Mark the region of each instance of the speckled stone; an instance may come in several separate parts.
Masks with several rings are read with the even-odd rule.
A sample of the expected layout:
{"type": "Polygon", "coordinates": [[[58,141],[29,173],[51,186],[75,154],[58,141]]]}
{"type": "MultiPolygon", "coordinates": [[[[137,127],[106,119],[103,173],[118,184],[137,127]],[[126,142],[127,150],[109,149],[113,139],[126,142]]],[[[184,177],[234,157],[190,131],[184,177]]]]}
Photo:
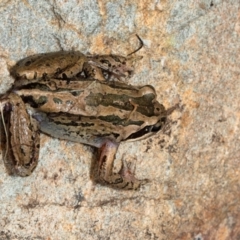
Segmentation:
{"type": "Polygon", "coordinates": [[[10,88],[13,81],[8,72],[9,66],[13,66],[17,60],[36,53],[63,50],[79,50],[85,53],[114,53],[126,55],[138,46],[135,33],[143,39],[145,46],[137,53],[143,56],[136,69],[135,74],[128,82],[134,85],[152,84],[158,93],[158,100],[168,108],[178,103],[180,107],[172,113],[164,130],[151,138],[142,141],[121,144],[116,159],[132,157],[136,159],[136,174],[138,178],[147,178],[151,181],[138,191],[124,191],[116,190],[96,184],[90,178],[90,167],[96,160],[95,149],[80,144],[53,139],[42,134],[39,164],[31,176],[24,178],[7,176],[2,160],[0,163],[0,239],[90,239],[159,239],[198,240],[213,239],[224,240],[240,238],[240,172],[239,168],[240,150],[240,6],[239,0],[162,1],[158,0],[132,1],[118,0],[114,1],[94,0],[88,1],[64,0],[54,1],[21,0],[0,2],[0,90],[2,94],[10,88]]]}

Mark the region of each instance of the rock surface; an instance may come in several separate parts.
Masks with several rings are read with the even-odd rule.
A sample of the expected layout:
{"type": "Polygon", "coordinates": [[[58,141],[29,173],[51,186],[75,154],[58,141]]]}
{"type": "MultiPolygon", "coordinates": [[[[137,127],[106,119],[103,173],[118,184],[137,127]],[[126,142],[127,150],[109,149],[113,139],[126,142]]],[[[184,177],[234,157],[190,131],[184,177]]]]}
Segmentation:
{"type": "Polygon", "coordinates": [[[143,56],[136,69],[135,75],[128,81],[133,85],[153,84],[158,94],[158,100],[168,108],[179,103],[180,107],[171,114],[165,130],[148,139],[132,143],[122,143],[116,159],[120,159],[125,151],[127,156],[136,156],[136,174],[138,178],[148,178],[151,182],[137,191],[120,191],[94,184],[90,178],[91,161],[95,161],[95,151],[90,147],[70,142],[62,141],[41,135],[41,147],[39,164],[33,174],[27,178],[11,177],[7,175],[2,161],[0,161],[0,239],[169,239],[199,239],[240,239],[240,173],[239,169],[240,151],[240,27],[240,4],[238,0],[162,1],[131,1],[119,0],[115,1],[91,0],[47,1],[27,0],[5,1],[0,2],[0,90],[2,94],[10,88],[13,80],[8,73],[8,67],[13,65],[18,60],[35,53],[63,50],[79,50],[85,53],[116,53],[125,55],[135,49],[138,44],[135,34],[140,35],[144,42],[144,47],[138,54],[143,56]]]}

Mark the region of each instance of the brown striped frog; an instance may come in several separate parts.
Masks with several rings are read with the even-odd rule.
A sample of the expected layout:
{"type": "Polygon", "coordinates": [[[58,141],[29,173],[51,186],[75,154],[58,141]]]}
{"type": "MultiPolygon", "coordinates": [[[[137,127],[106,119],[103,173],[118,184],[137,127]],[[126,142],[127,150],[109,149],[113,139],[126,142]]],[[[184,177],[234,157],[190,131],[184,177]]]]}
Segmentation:
{"type": "Polygon", "coordinates": [[[108,56],[88,57],[79,52],[56,52],[32,56],[22,60],[12,69],[11,73],[16,79],[13,88],[1,98],[0,107],[5,130],[4,134],[6,139],[4,163],[8,173],[23,176],[29,176],[37,165],[39,153],[39,137],[40,131],[56,138],[77,142],[89,145],[99,149],[97,177],[99,181],[112,187],[127,189],[136,189],[145,181],[136,179],[130,168],[124,164],[120,171],[116,173],[113,169],[115,155],[121,141],[136,141],[150,136],[160,130],[166,121],[167,113],[163,105],[156,100],[156,93],[153,87],[149,85],[141,86],[132,86],[121,81],[109,81],[109,75],[116,77],[129,77],[133,69],[133,62],[138,58],[117,56],[108,56]],[[119,65],[113,65],[113,61],[119,61],[119,65]],[[106,62],[112,61],[110,65],[106,62]],[[98,60],[102,58],[106,61],[98,60]]]}

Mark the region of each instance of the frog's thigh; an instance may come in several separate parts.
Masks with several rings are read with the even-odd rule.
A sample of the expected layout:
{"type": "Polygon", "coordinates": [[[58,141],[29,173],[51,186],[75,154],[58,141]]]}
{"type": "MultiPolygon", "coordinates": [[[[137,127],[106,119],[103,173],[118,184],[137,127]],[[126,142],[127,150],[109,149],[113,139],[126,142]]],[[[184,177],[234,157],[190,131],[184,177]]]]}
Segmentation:
{"type": "Polygon", "coordinates": [[[99,176],[100,178],[103,182],[108,184],[115,188],[133,189],[137,189],[140,185],[142,181],[135,178],[133,173],[131,173],[129,169],[123,169],[123,168],[118,172],[120,173],[114,173],[113,170],[113,164],[115,157],[115,155],[119,145],[110,141],[106,141],[99,150],[100,150],[99,165],[99,176]]]}
{"type": "Polygon", "coordinates": [[[12,92],[9,96],[9,101],[11,106],[11,110],[9,120],[9,125],[7,135],[8,140],[6,144],[6,159],[4,160],[6,168],[10,174],[15,174],[21,176],[27,176],[31,174],[35,167],[36,167],[39,155],[40,139],[40,134],[38,130],[38,124],[36,120],[31,118],[27,112],[25,105],[21,98],[17,95],[12,92]]]}

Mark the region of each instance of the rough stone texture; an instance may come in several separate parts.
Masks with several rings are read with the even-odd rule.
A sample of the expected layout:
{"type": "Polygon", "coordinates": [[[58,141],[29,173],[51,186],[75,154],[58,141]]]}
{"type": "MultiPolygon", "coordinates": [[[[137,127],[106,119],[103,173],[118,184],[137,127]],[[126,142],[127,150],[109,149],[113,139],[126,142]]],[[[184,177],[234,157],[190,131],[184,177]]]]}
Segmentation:
{"type": "Polygon", "coordinates": [[[26,178],[11,177],[6,174],[2,161],[0,163],[0,239],[168,239],[186,240],[191,239],[240,239],[240,186],[239,182],[240,136],[240,19],[239,0],[211,0],[165,1],[155,0],[133,1],[119,0],[115,1],[93,0],[46,1],[28,0],[2,0],[0,4],[0,89],[3,94],[11,85],[13,81],[8,74],[7,67],[13,65],[17,60],[35,53],[74,49],[87,53],[110,53],[127,54],[139,44],[133,34],[139,34],[145,43],[144,48],[139,52],[144,58],[138,65],[134,76],[129,82],[134,85],[152,84],[156,89],[160,100],[167,108],[179,103],[180,107],[170,117],[165,131],[143,141],[122,144],[118,153],[118,160],[126,150],[128,156],[137,156],[136,175],[140,178],[149,178],[151,182],[138,191],[118,191],[92,183],[90,176],[91,161],[95,160],[95,151],[90,147],[50,138],[41,134],[41,148],[39,165],[32,175],[26,178]]]}

